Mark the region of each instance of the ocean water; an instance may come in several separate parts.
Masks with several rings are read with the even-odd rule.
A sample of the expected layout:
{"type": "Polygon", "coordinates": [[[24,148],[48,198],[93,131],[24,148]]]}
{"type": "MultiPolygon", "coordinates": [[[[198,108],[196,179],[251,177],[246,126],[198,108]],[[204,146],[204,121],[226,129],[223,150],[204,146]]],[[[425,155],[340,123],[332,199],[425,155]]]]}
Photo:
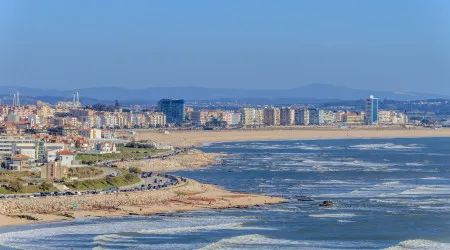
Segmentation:
{"type": "Polygon", "coordinates": [[[287,203],[244,209],[231,209],[176,213],[170,213],[163,216],[112,218],[86,218],[68,222],[0,228],[0,248],[13,249],[208,249],[434,249],[450,249],[450,138],[422,138],[418,139],[360,139],[218,143],[206,145],[201,149],[207,152],[223,152],[231,154],[222,164],[199,170],[176,172],[177,175],[193,178],[205,183],[213,183],[230,190],[281,196],[290,199],[287,203]],[[326,199],[335,203],[332,208],[318,207],[326,199]],[[299,201],[296,196],[310,196],[315,201],[299,201]]]}

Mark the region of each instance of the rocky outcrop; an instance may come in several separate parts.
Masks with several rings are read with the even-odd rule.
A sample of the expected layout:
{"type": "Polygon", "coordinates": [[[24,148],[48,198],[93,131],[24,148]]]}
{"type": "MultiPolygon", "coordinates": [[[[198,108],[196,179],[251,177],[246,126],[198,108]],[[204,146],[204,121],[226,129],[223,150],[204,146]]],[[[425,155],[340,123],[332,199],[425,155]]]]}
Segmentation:
{"type": "Polygon", "coordinates": [[[326,200],[328,201],[325,201],[321,204],[318,206],[328,207],[332,207],[334,205],[332,201],[326,200]]]}

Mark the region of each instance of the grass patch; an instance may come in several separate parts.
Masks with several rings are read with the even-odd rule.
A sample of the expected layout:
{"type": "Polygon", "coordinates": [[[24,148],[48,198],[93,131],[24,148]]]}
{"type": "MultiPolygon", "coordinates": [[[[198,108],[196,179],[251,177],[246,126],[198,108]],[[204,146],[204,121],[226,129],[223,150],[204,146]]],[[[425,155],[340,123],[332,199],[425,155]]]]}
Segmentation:
{"type": "Polygon", "coordinates": [[[101,175],[105,172],[102,169],[94,167],[79,167],[75,168],[69,168],[68,176],[69,178],[73,177],[82,178],[92,177],[100,175],[101,175]]]}
{"type": "Polygon", "coordinates": [[[66,186],[75,190],[96,190],[108,188],[113,187],[118,187],[130,185],[135,184],[140,182],[141,180],[137,175],[129,173],[125,170],[121,170],[122,174],[118,176],[114,177],[107,177],[100,179],[89,180],[81,181],[77,181],[66,183],[66,186]]]}
{"type": "Polygon", "coordinates": [[[84,164],[90,163],[94,163],[98,161],[111,160],[117,160],[122,159],[123,156],[125,159],[136,158],[145,158],[149,156],[153,156],[162,153],[170,151],[165,149],[145,148],[138,148],[120,147],[119,149],[120,153],[100,154],[93,155],[91,154],[78,154],[76,159],[80,161],[84,164]]]}
{"type": "Polygon", "coordinates": [[[0,180],[11,178],[15,178],[30,177],[40,177],[40,173],[39,172],[21,171],[14,171],[4,170],[0,170],[0,180]]]}

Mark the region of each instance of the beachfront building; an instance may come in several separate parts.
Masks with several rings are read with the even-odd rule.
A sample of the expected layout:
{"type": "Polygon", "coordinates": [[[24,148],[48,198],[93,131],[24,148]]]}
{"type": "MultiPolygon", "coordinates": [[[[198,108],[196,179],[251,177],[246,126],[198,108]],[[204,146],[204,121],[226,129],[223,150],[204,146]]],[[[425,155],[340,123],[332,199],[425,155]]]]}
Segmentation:
{"type": "Polygon", "coordinates": [[[280,110],[279,108],[275,108],[271,107],[273,108],[265,108],[264,111],[264,125],[275,126],[279,126],[280,124],[280,110]]]}
{"type": "Polygon", "coordinates": [[[284,107],[280,109],[280,125],[284,126],[288,126],[296,124],[295,123],[295,110],[290,108],[289,108],[284,107]]]}
{"type": "Polygon", "coordinates": [[[181,99],[163,99],[158,102],[158,112],[160,112],[166,115],[166,119],[167,123],[174,123],[172,124],[183,123],[185,120],[185,101],[181,99]]]}
{"type": "Polygon", "coordinates": [[[295,125],[309,125],[309,110],[305,109],[296,109],[295,112],[295,125]]]}
{"type": "Polygon", "coordinates": [[[342,115],[344,116],[343,117],[342,121],[347,125],[361,125],[363,121],[363,120],[360,114],[354,113],[346,113],[342,115]]]}
{"type": "Polygon", "coordinates": [[[262,109],[250,108],[244,108],[243,111],[243,116],[244,122],[243,120],[244,125],[249,126],[258,126],[263,125],[264,117],[264,112],[262,109]]]}
{"type": "Polygon", "coordinates": [[[324,123],[324,110],[314,109],[309,109],[309,124],[312,125],[323,125],[324,123]]]}
{"type": "Polygon", "coordinates": [[[337,118],[337,114],[335,112],[331,111],[324,111],[323,118],[324,124],[334,124],[336,122],[337,118]]]}
{"type": "Polygon", "coordinates": [[[147,116],[149,127],[164,127],[166,124],[166,115],[162,114],[164,113],[151,112],[153,113],[148,113],[147,116]]]}
{"type": "Polygon", "coordinates": [[[388,125],[406,125],[408,122],[408,116],[403,113],[401,113],[389,110],[380,110],[378,113],[378,122],[379,124],[388,125]]]}
{"type": "Polygon", "coordinates": [[[194,111],[190,113],[191,119],[191,123],[194,125],[199,126],[203,125],[207,122],[209,121],[209,113],[206,111],[194,111]]]}
{"type": "Polygon", "coordinates": [[[373,125],[378,124],[378,99],[376,98],[372,95],[371,94],[367,100],[366,98],[366,109],[365,107],[366,116],[365,121],[366,125],[373,125]]]}
{"type": "Polygon", "coordinates": [[[232,111],[223,111],[222,113],[221,111],[220,119],[218,119],[227,123],[227,125],[231,125],[232,126],[241,124],[241,113],[237,113],[232,111]]]}
{"type": "Polygon", "coordinates": [[[242,114],[238,112],[233,112],[231,115],[231,121],[227,122],[229,125],[238,125],[242,123],[242,114]]]}
{"type": "Polygon", "coordinates": [[[68,167],[61,164],[61,162],[57,161],[52,161],[41,167],[41,178],[44,179],[60,179],[67,178],[68,176],[68,167]]]}

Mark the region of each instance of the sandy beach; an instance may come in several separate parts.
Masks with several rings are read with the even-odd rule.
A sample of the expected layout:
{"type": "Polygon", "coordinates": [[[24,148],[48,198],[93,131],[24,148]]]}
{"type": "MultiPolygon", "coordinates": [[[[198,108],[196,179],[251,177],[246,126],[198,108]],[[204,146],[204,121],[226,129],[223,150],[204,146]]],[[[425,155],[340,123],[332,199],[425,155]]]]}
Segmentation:
{"type": "Polygon", "coordinates": [[[202,168],[208,165],[219,163],[217,159],[221,157],[226,157],[226,154],[205,153],[199,150],[194,149],[190,149],[184,154],[172,156],[165,158],[161,158],[149,160],[143,160],[123,162],[116,164],[120,167],[128,168],[131,167],[137,167],[144,171],[149,172],[168,172],[184,170],[202,168]]]}
{"type": "Polygon", "coordinates": [[[187,211],[205,209],[235,208],[278,203],[285,201],[283,198],[272,197],[261,195],[231,192],[219,188],[213,185],[206,184],[202,184],[194,180],[188,180],[187,182],[174,187],[160,190],[125,193],[120,193],[105,195],[93,195],[64,197],[50,197],[30,199],[8,199],[0,201],[0,226],[6,226],[55,221],[62,220],[70,220],[76,217],[95,216],[106,217],[137,215],[151,215],[156,213],[160,213],[176,211],[187,211]],[[76,204],[78,208],[72,209],[72,204],[76,204]],[[25,216],[32,216],[28,218],[19,218],[25,216]]]}
{"type": "MultiPolygon", "coordinates": [[[[243,207],[284,202],[283,198],[252,194],[229,192],[213,185],[202,184],[194,180],[188,180],[188,182],[161,190],[111,194],[107,195],[92,195],[65,197],[52,197],[25,199],[10,199],[0,200],[0,226],[5,226],[65,220],[71,220],[76,217],[89,216],[114,216],[147,215],[175,211],[188,211],[192,210],[243,207]],[[72,210],[72,204],[76,204],[79,208],[72,210]]],[[[264,140],[355,138],[386,138],[403,137],[407,138],[420,137],[445,137],[450,136],[450,129],[428,129],[424,128],[396,129],[363,128],[359,129],[305,128],[288,129],[245,130],[209,131],[174,131],[167,134],[155,131],[147,132],[139,132],[134,138],[138,140],[151,140],[179,147],[190,147],[210,142],[251,141],[264,140]]],[[[207,154],[197,149],[191,149],[182,154],[160,159],[143,160],[120,163],[118,167],[138,167],[145,171],[167,172],[180,170],[195,169],[217,163],[217,157],[227,157],[221,154],[207,154]]]]}
{"type": "Polygon", "coordinates": [[[188,147],[201,145],[202,143],[221,142],[244,141],[272,140],[317,139],[357,138],[406,138],[429,137],[446,137],[450,136],[450,128],[433,129],[420,127],[402,128],[356,128],[350,129],[297,127],[295,128],[284,128],[244,130],[230,130],[208,131],[201,130],[179,131],[170,131],[168,135],[158,131],[142,132],[138,132],[135,138],[139,140],[152,140],[172,145],[178,147],[188,147]]]}

